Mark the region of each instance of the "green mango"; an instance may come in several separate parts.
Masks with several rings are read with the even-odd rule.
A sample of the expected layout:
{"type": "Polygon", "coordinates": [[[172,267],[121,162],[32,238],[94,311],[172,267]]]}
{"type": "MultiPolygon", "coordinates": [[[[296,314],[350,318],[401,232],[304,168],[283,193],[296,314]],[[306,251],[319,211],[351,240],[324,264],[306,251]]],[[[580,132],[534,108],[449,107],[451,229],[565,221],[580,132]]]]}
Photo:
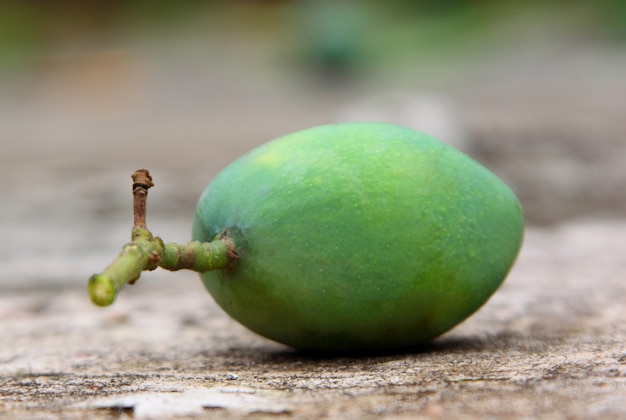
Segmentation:
{"type": "Polygon", "coordinates": [[[212,241],[226,230],[233,239],[240,259],[234,268],[201,273],[203,283],[220,306],[234,319],[262,336],[299,349],[331,351],[393,349],[414,346],[434,338],[454,327],[481,307],[503,282],[518,254],[523,239],[524,227],[522,207],[512,190],[495,175],[463,153],[427,135],[399,126],[380,123],[350,123],[315,127],[287,135],[256,148],[226,167],[210,184],[199,199],[193,224],[193,240],[212,241]]]}

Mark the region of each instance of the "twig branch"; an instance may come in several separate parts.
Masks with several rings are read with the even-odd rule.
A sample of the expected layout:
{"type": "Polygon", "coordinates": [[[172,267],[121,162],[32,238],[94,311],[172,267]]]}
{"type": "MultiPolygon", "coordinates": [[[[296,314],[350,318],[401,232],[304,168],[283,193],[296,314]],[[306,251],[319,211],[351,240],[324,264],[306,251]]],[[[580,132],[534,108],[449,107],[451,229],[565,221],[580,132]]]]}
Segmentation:
{"type": "Polygon", "coordinates": [[[146,205],[148,189],[154,186],[152,179],[147,169],[138,169],[133,173],[131,177],[133,181],[132,187],[133,199],[134,223],[134,227],[138,227],[147,228],[146,221],[146,205]]]}
{"type": "Polygon", "coordinates": [[[150,271],[160,267],[170,270],[189,269],[199,272],[203,272],[215,269],[230,269],[236,264],[238,257],[234,243],[226,231],[215,240],[207,243],[193,242],[183,245],[172,243],[164,244],[161,238],[153,236],[146,226],[146,210],[148,189],[154,186],[148,170],[144,169],[139,169],[132,174],[133,207],[134,221],[131,237],[131,242],[123,246],[122,250],[116,259],[101,273],[95,274],[89,279],[88,288],[91,299],[96,305],[103,306],[111,305],[119,292],[126,284],[133,284],[140,276],[143,271],[150,271]]]}

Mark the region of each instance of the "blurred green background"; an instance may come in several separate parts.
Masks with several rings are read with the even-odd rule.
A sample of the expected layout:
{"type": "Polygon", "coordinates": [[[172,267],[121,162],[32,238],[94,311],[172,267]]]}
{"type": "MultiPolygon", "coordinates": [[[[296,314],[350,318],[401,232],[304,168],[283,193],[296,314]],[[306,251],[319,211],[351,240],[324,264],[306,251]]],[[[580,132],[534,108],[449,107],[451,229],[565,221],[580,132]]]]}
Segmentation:
{"type": "Polygon", "coordinates": [[[294,66],[335,77],[355,77],[357,72],[392,71],[400,65],[423,65],[424,61],[449,58],[478,60],[492,54],[518,47],[532,41],[590,41],[622,42],[626,36],[626,6],[622,0],[601,0],[592,2],[580,0],[521,1],[455,0],[429,1],[390,0],[383,2],[371,0],[250,0],[218,1],[183,0],[174,2],[163,0],[86,0],[79,3],[68,0],[3,0],[0,5],[0,66],[4,73],[26,70],[36,65],[41,56],[70,46],[87,48],[124,43],[193,35],[207,40],[207,44],[222,43],[224,48],[235,45],[251,54],[261,46],[277,67],[294,66]]]}

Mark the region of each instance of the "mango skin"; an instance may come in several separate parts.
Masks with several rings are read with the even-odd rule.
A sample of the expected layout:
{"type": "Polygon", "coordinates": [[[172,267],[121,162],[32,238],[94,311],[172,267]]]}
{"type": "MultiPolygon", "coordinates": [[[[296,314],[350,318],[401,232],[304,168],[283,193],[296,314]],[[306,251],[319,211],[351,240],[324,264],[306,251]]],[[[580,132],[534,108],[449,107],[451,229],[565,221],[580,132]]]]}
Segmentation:
{"type": "Polygon", "coordinates": [[[512,190],[487,169],[455,149],[427,135],[403,127],[380,123],[350,123],[315,127],[288,135],[262,145],[235,161],[218,174],[200,197],[193,224],[193,240],[210,241],[226,229],[234,240],[241,260],[235,268],[201,273],[202,281],[215,300],[230,316],[257,334],[299,349],[329,351],[395,349],[414,346],[434,338],[456,326],[483,305],[504,280],[515,260],[523,241],[524,223],[521,205],[512,190]]]}

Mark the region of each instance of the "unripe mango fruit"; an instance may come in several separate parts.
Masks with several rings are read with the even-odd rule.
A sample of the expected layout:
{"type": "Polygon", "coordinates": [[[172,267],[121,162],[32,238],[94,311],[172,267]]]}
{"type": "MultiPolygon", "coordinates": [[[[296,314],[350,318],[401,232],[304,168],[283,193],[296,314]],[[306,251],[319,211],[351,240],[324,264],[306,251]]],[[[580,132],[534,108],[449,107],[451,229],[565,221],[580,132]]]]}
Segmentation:
{"type": "Polygon", "coordinates": [[[427,135],[403,127],[380,123],[350,123],[322,126],[300,131],[264,144],[230,164],[209,185],[199,200],[193,224],[193,240],[211,241],[226,231],[233,239],[240,259],[234,268],[201,273],[203,283],[220,306],[234,319],[262,336],[299,349],[316,350],[356,350],[393,349],[414,346],[434,338],[456,326],[483,305],[504,280],[515,260],[523,240],[524,224],[521,205],[512,190],[487,169],[459,151],[427,135]]]}

